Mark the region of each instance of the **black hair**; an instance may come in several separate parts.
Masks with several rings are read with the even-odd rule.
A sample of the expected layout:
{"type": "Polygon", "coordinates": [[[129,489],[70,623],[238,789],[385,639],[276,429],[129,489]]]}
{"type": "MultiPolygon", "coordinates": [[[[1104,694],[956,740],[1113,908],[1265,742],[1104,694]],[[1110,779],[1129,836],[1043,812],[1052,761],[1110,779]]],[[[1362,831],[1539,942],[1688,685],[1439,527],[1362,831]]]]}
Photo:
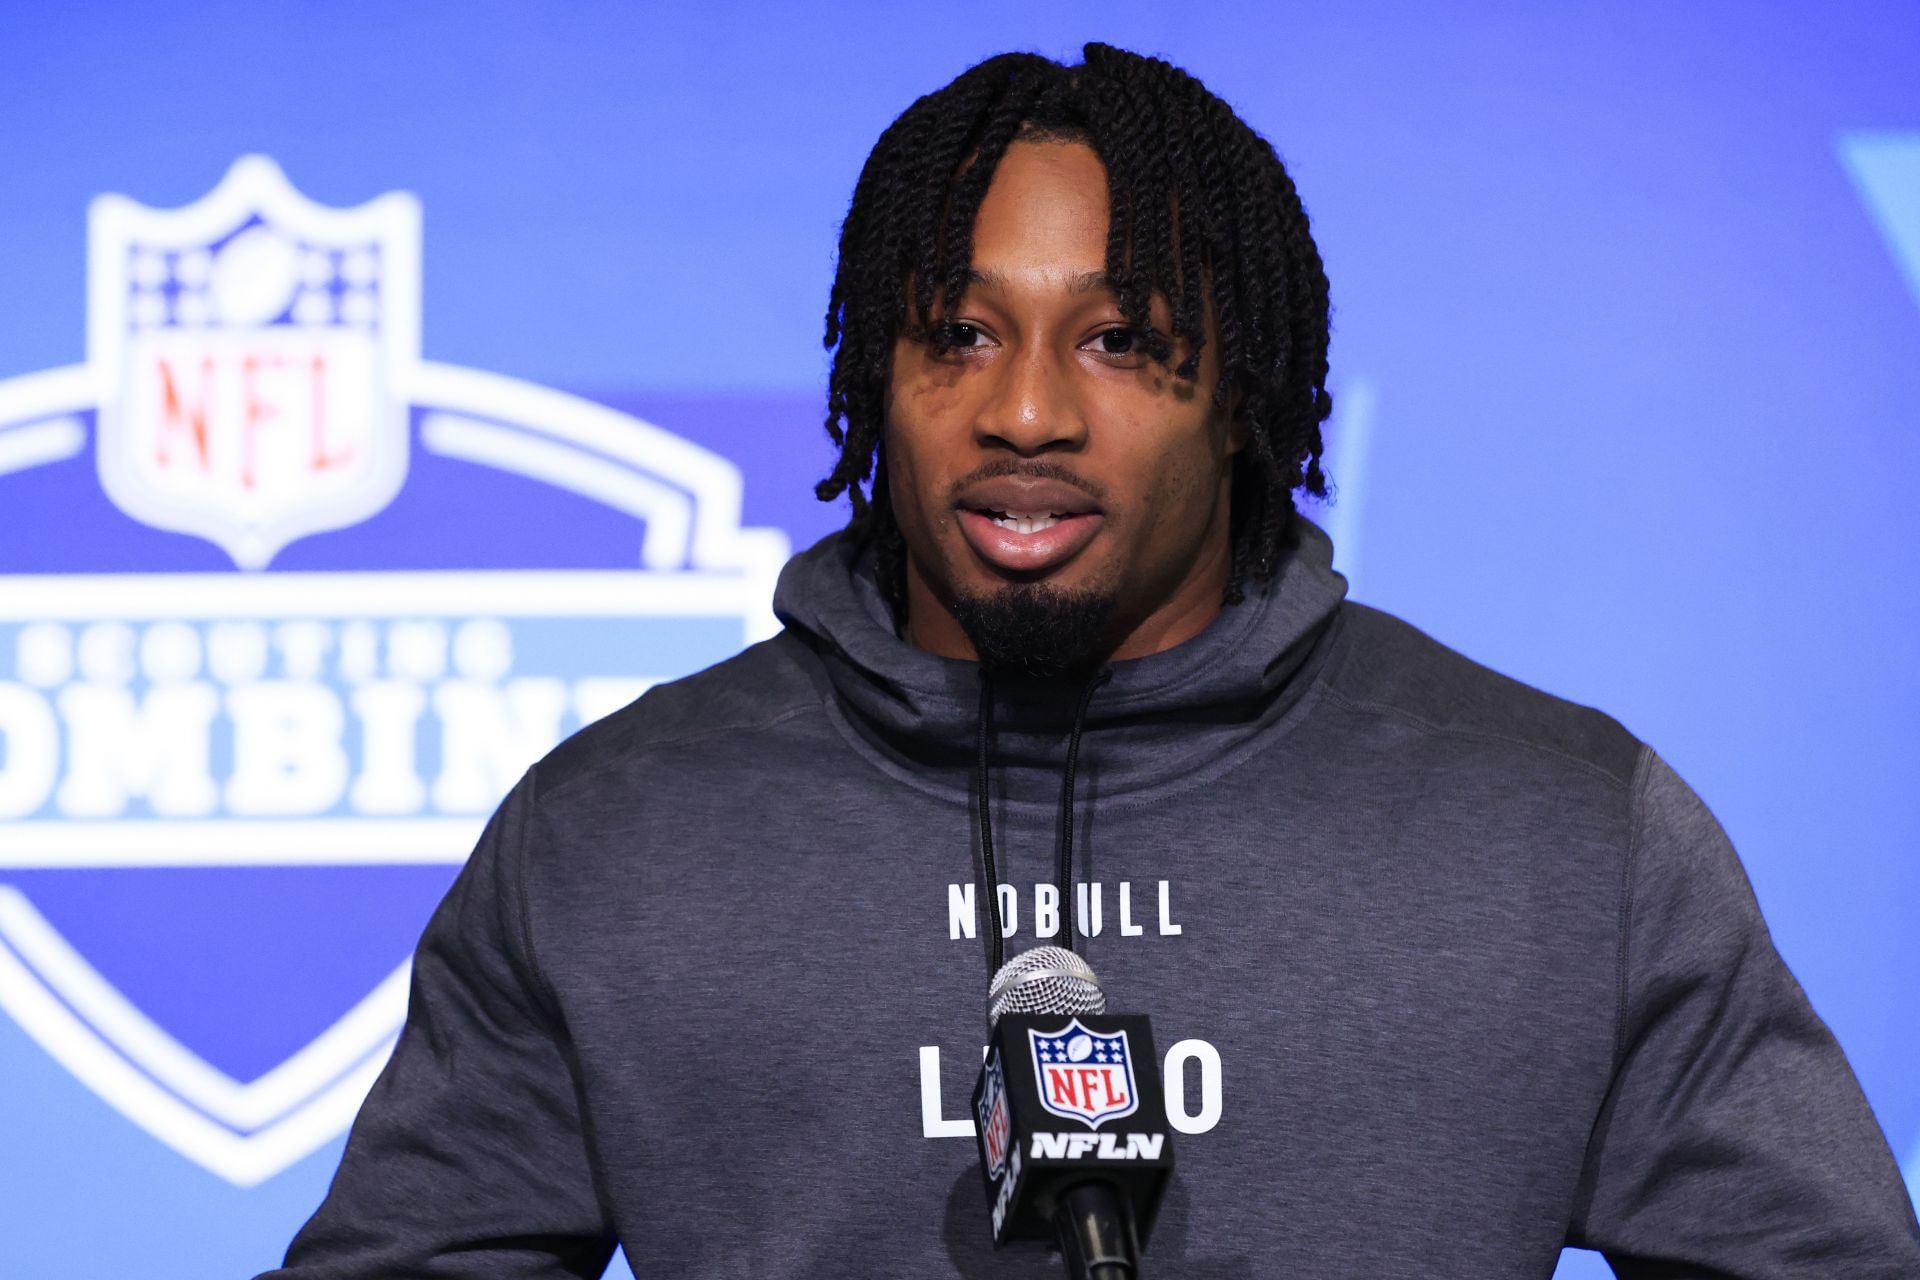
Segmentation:
{"type": "MultiPolygon", "coordinates": [[[[874,543],[883,590],[897,609],[903,607],[905,548],[891,509],[881,452],[892,351],[904,324],[943,340],[931,321],[934,303],[956,308],[968,284],[973,222],[997,164],[1010,144],[1023,138],[1085,141],[1106,166],[1110,211],[1106,267],[1126,321],[1146,332],[1153,295],[1167,298],[1174,337],[1186,343],[1175,376],[1196,379],[1210,310],[1220,351],[1216,405],[1232,405],[1247,442],[1235,458],[1231,492],[1233,550],[1225,601],[1241,600],[1247,580],[1268,581],[1291,545],[1294,490],[1325,497],[1322,428],[1333,406],[1326,388],[1329,306],[1326,276],[1294,183],[1271,146],[1196,78],[1165,61],[1091,43],[1073,67],[1031,54],[1006,54],[985,61],[907,108],[880,137],[861,172],[842,231],[825,326],[825,345],[833,351],[825,427],[841,454],[816,491],[823,501],[849,495],[851,534],[874,543]]],[[[1169,343],[1149,337],[1149,354],[1163,363],[1172,357],[1169,343]]]]}

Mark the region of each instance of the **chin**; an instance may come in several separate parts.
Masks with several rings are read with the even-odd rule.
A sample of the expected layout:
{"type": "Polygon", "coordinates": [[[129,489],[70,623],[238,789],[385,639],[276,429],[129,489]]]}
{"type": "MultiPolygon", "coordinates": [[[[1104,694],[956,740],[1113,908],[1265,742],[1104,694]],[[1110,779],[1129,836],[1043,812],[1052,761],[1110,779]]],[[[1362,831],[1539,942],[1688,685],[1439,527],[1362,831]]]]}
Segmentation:
{"type": "Polygon", "coordinates": [[[969,638],[984,667],[1039,677],[1054,677],[1093,666],[1105,655],[1117,599],[1110,593],[1043,580],[1028,582],[1005,582],[985,591],[958,591],[953,598],[953,615],[969,638]]]}

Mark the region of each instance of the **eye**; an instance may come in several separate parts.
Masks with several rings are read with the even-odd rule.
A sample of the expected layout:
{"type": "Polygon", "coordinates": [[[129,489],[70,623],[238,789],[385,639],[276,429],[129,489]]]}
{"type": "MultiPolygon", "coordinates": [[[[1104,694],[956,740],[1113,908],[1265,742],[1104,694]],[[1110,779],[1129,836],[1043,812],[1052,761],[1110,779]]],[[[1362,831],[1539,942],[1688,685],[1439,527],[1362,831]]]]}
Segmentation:
{"type": "Polygon", "coordinates": [[[1148,354],[1151,349],[1150,335],[1145,331],[1130,327],[1116,327],[1101,331],[1093,340],[1102,354],[1113,356],[1134,356],[1148,354]]]}
{"type": "Polygon", "coordinates": [[[944,349],[955,349],[966,350],[974,348],[981,344],[982,336],[978,328],[970,324],[954,322],[943,322],[935,326],[935,345],[944,349]]]}

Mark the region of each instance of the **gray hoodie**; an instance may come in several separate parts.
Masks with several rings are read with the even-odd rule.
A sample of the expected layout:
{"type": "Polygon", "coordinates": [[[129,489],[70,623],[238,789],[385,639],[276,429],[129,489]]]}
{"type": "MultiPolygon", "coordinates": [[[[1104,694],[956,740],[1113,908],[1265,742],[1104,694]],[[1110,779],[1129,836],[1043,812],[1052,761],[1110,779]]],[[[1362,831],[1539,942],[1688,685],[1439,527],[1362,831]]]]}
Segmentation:
{"type": "MultiPolygon", "coordinates": [[[[1051,884],[1062,767],[1078,686],[998,681],[988,776],[1009,953],[1052,938],[1068,917],[1115,1010],[1150,1014],[1164,1063],[1179,1166],[1146,1258],[1148,1275],[1186,1277],[1548,1277],[1564,1243],[1605,1251],[1623,1277],[1920,1277],[1920,1236],[1889,1150],[1837,1046],[1774,951],[1734,852],[1704,806],[1659,758],[1610,719],[1492,674],[1383,613],[1347,602],[1324,536],[1308,524],[1274,587],[1224,611],[1196,640],[1115,668],[1091,702],[1081,746],[1072,904],[1051,884]]],[[[419,944],[407,1030],[355,1126],[333,1189],[274,1277],[593,1277],[620,1240],[638,1277],[1027,1277],[1060,1272],[1042,1248],[993,1250],[965,1107],[984,1037],[987,934],[972,786],[981,691],[975,666],[927,655],[898,638],[866,563],[836,536],[792,561],[778,587],[783,634],[585,729],[534,768],[504,803],[419,944]]]]}

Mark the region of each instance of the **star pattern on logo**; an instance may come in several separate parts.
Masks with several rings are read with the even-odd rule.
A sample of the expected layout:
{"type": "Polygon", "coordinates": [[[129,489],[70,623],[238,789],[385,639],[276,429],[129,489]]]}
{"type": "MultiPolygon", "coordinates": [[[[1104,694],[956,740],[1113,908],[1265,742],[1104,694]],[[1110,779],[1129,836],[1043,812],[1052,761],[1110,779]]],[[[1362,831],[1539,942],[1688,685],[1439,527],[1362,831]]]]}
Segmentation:
{"type": "MultiPolygon", "coordinates": [[[[332,247],[286,237],[288,278],[283,302],[266,321],[273,325],[378,329],[381,282],[381,247],[374,243],[332,247]]],[[[216,296],[220,289],[216,271],[225,240],[195,246],[132,245],[128,257],[128,299],[130,328],[203,327],[221,318],[216,296]]],[[[267,225],[256,216],[226,240],[267,225]]]]}
{"type": "MultiPolygon", "coordinates": [[[[1104,1065],[1124,1065],[1126,1060],[1125,1050],[1121,1041],[1097,1036],[1087,1036],[1093,1046],[1090,1052],[1084,1054],[1082,1060],[1104,1065]]],[[[1036,1056],[1042,1063],[1058,1063],[1074,1061],[1068,1054],[1068,1037],[1036,1037],[1033,1042],[1036,1056]]]]}

